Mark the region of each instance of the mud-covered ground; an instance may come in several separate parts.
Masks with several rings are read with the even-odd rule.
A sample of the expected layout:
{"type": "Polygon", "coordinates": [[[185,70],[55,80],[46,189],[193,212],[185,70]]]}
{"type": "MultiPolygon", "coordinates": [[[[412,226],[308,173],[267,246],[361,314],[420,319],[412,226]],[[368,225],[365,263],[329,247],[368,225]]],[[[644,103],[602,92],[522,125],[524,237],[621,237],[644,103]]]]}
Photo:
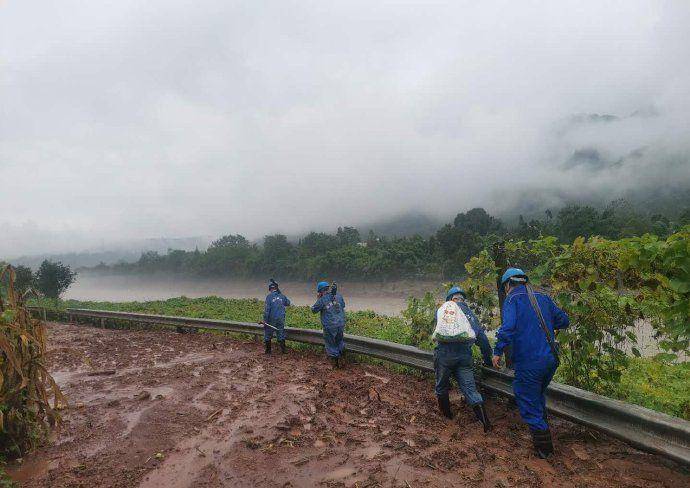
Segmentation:
{"type": "Polygon", "coordinates": [[[498,400],[489,400],[488,409],[495,423],[495,431],[487,436],[458,396],[452,400],[458,417],[449,422],[437,414],[430,379],[397,374],[378,366],[349,364],[344,370],[332,371],[319,353],[290,351],[285,355],[263,356],[262,343],[202,334],[179,334],[172,332],[106,330],[58,324],[50,324],[50,368],[71,402],[63,414],[64,422],[49,446],[31,455],[9,471],[24,486],[144,487],[343,486],[351,487],[488,486],[594,486],[677,487],[690,485],[690,477],[675,465],[656,456],[645,454],[614,440],[563,421],[554,421],[556,456],[548,462],[533,457],[527,431],[514,411],[498,400]]]}

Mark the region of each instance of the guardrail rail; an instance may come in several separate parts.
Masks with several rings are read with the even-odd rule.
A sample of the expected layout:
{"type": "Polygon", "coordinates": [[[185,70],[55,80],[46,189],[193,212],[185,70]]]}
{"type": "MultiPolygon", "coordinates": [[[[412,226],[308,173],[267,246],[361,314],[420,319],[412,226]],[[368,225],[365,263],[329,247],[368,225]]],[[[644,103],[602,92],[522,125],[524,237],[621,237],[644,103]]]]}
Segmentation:
{"type": "MultiPolygon", "coordinates": [[[[690,467],[690,422],[648,409],[609,398],[567,385],[552,383],[546,393],[548,411],[555,415],[597,430],[624,441],[637,448],[664,456],[690,467]]],[[[69,323],[78,320],[99,321],[102,327],[108,319],[144,324],[150,324],[197,329],[206,329],[256,335],[263,335],[263,326],[255,323],[110,311],[82,309],[67,309],[66,313],[69,323]]],[[[414,347],[345,333],[346,350],[426,371],[433,371],[433,353],[414,347]]],[[[508,397],[513,397],[512,386],[513,375],[508,372],[482,367],[479,376],[479,382],[484,388],[508,397]]],[[[287,340],[323,346],[322,330],[286,327],[287,340]]],[[[32,311],[39,312],[45,317],[45,310],[39,307],[31,307],[32,311]]]]}

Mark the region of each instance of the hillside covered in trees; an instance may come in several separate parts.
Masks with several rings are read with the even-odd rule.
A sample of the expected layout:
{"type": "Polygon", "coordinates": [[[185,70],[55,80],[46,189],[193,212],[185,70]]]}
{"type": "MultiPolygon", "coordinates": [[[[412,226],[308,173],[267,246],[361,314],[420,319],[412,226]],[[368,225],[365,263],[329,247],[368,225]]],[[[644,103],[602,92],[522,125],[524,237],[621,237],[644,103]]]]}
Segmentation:
{"type": "Polygon", "coordinates": [[[465,273],[464,264],[474,255],[498,241],[508,239],[533,239],[542,236],[556,236],[562,243],[571,243],[577,236],[589,237],[594,235],[615,239],[651,233],[664,237],[684,225],[690,224],[690,209],[679,212],[674,217],[658,214],[646,215],[623,200],[616,200],[602,209],[584,205],[568,205],[556,212],[546,211],[542,218],[527,220],[520,216],[511,226],[479,207],[457,215],[453,221],[442,226],[429,236],[413,235],[393,237],[378,234],[372,230],[365,234],[353,227],[339,227],[336,233],[312,232],[294,241],[282,234],[266,235],[261,244],[253,243],[241,235],[225,235],[216,240],[204,251],[169,250],[166,255],[153,251],[143,253],[138,261],[132,263],[102,264],[89,269],[96,272],[126,274],[184,274],[191,277],[218,277],[239,278],[270,275],[280,279],[312,279],[323,276],[346,279],[435,278],[457,277],[465,273]]]}

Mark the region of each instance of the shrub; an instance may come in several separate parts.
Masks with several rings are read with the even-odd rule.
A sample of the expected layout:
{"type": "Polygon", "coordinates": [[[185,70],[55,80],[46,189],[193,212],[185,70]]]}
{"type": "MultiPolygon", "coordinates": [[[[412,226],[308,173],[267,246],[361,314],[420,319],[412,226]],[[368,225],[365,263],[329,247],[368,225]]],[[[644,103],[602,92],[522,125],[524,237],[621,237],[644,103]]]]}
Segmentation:
{"type": "Polygon", "coordinates": [[[48,431],[59,419],[57,409],[65,403],[65,399],[56,383],[47,370],[43,362],[46,346],[44,322],[32,318],[23,303],[23,296],[17,293],[14,287],[15,281],[15,273],[12,267],[7,266],[0,275],[0,282],[6,282],[5,299],[0,298],[0,455],[7,456],[21,455],[36,446],[38,442],[44,438],[48,431]],[[53,406],[49,403],[53,397],[53,406]]]}
{"type": "Polygon", "coordinates": [[[45,297],[56,299],[73,283],[76,277],[76,272],[71,271],[69,266],[64,265],[60,262],[53,262],[44,260],[36,274],[36,287],[45,297]]]}

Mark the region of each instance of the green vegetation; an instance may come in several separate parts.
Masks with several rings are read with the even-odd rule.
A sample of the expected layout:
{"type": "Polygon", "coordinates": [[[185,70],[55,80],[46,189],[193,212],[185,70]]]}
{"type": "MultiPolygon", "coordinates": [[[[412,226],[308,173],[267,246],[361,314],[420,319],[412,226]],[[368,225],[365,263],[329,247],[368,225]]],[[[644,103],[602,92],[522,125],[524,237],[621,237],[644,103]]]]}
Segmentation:
{"type": "Polygon", "coordinates": [[[636,358],[629,360],[628,366],[622,373],[619,385],[616,390],[616,396],[634,404],[642,405],[648,408],[690,420],[690,363],[670,364],[659,361],[636,358]]]}
{"type": "MultiPolygon", "coordinates": [[[[618,387],[607,392],[610,396],[690,420],[690,398],[686,387],[690,368],[687,364],[672,364],[652,359],[635,358],[619,368],[620,380],[618,387]]],[[[116,303],[112,302],[58,301],[43,301],[43,305],[53,309],[80,308],[108,310],[255,322],[261,317],[264,303],[255,299],[225,299],[217,297],[193,298],[180,297],[161,301],[116,303]]],[[[432,317],[438,302],[437,297],[430,293],[420,299],[410,299],[409,305],[402,318],[379,315],[371,311],[347,312],[347,332],[351,333],[430,349],[432,344],[428,337],[431,330],[432,317]]],[[[289,307],[287,318],[287,326],[306,328],[320,328],[318,316],[311,313],[307,306],[289,307]]]]}
{"type": "MultiPolygon", "coordinates": [[[[35,274],[34,274],[30,267],[20,266],[13,267],[14,285],[14,290],[20,295],[32,290],[39,292],[45,297],[56,299],[60,297],[69,287],[75,281],[77,273],[72,271],[69,266],[64,265],[60,262],[56,262],[44,260],[35,274]]],[[[7,283],[1,283],[5,286],[0,287],[0,291],[4,291],[7,287],[7,283]]],[[[4,268],[8,264],[0,262],[0,267],[4,268]]]]}
{"type": "Polygon", "coordinates": [[[0,458],[19,456],[33,448],[45,438],[50,426],[54,425],[59,419],[56,411],[65,401],[60,390],[43,363],[46,347],[44,322],[32,318],[24,305],[24,297],[14,290],[15,274],[13,269],[8,266],[0,274],[0,283],[5,283],[5,299],[0,298],[0,458]]]}
{"type": "Polygon", "coordinates": [[[19,485],[11,480],[9,476],[5,471],[1,464],[0,466],[0,488],[17,488],[19,485]]]}
{"type": "MultiPolygon", "coordinates": [[[[674,361],[682,354],[688,355],[690,343],[690,225],[664,239],[651,235],[614,241],[601,238],[577,238],[571,245],[559,244],[555,237],[525,241],[513,240],[505,242],[502,254],[504,265],[515,265],[526,270],[534,283],[549,289],[557,302],[569,314],[572,326],[557,335],[562,347],[562,362],[557,378],[565,383],[606,395],[618,395],[620,381],[631,360],[626,353],[626,345],[636,342],[635,320],[645,321],[652,329],[661,353],[655,358],[660,361],[674,361]]],[[[497,305],[495,278],[499,267],[490,253],[483,251],[471,259],[467,266],[468,276],[464,283],[470,299],[486,323],[498,326],[499,318],[493,313],[497,305]]],[[[636,357],[641,355],[633,346],[632,354],[636,357]]]]}
{"type": "Polygon", "coordinates": [[[440,279],[451,278],[455,279],[466,274],[465,265],[471,257],[499,241],[539,239],[543,236],[554,236],[562,243],[571,243],[577,237],[601,236],[608,239],[617,239],[651,233],[664,238],[690,222],[690,211],[678,212],[671,216],[642,214],[624,201],[615,201],[600,211],[590,206],[568,205],[555,214],[548,210],[543,219],[526,220],[521,216],[515,225],[509,226],[479,207],[457,215],[453,222],[443,226],[427,238],[417,235],[402,237],[388,237],[372,232],[362,236],[354,227],[342,227],[334,234],[311,232],[294,243],[281,234],[265,236],[262,245],[253,244],[241,235],[226,235],[213,242],[206,251],[169,250],[164,256],[154,251],[143,253],[137,262],[95,266],[92,270],[111,273],[170,274],[203,277],[233,277],[274,276],[279,279],[315,279],[328,276],[341,281],[349,279],[431,278],[440,279]]]}
{"type": "MultiPolygon", "coordinates": [[[[132,312],[201,318],[256,322],[262,318],[264,302],[256,299],[228,299],[216,297],[195,298],[179,297],[160,301],[138,302],[96,302],[71,300],[63,301],[43,300],[42,304],[47,307],[60,309],[71,308],[81,308],[132,312]]],[[[403,344],[412,344],[411,329],[402,318],[382,316],[370,311],[347,311],[348,333],[378,338],[403,344]]],[[[295,327],[317,329],[321,327],[318,314],[312,314],[308,306],[293,306],[288,309],[288,326],[295,327]]]]}
{"type": "Polygon", "coordinates": [[[48,298],[58,298],[74,281],[76,277],[76,273],[72,271],[69,267],[64,265],[59,262],[52,262],[45,259],[37,271],[35,278],[35,285],[38,291],[48,298]]]}

